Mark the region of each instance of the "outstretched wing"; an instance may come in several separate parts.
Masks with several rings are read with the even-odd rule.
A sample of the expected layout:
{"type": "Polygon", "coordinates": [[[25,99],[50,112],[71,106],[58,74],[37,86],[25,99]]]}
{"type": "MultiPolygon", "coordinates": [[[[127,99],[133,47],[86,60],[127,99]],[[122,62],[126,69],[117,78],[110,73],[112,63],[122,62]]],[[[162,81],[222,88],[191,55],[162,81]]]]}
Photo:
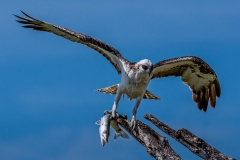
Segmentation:
{"type": "Polygon", "coordinates": [[[219,84],[217,76],[212,68],[205,62],[201,59],[197,57],[193,56],[185,56],[187,57],[182,57],[161,61],[155,64],[153,68],[153,74],[152,79],[170,76],[181,76],[183,82],[189,86],[193,93],[193,100],[198,104],[198,108],[201,110],[206,111],[207,109],[209,98],[210,100],[210,104],[214,109],[216,102],[216,96],[220,98],[221,91],[220,84],[219,84]]]}
{"type": "Polygon", "coordinates": [[[74,42],[78,42],[87,46],[97,51],[110,61],[110,62],[116,69],[119,74],[120,74],[124,66],[124,64],[130,64],[130,62],[123,58],[119,52],[114,48],[107,44],[101,41],[86,35],[72,31],[68,29],[38,20],[34,18],[23,12],[22,13],[28,18],[24,18],[16,15],[13,15],[20,19],[16,21],[23,24],[26,24],[22,27],[29,28],[40,31],[44,31],[52,33],[60,36],[70,40],[74,42]]]}

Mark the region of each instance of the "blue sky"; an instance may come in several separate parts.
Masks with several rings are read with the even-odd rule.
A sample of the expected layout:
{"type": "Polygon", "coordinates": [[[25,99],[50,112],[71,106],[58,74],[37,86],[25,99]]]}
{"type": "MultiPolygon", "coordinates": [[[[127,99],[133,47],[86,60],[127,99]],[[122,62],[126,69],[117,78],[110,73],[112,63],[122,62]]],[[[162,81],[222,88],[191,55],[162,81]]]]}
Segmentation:
{"type": "MultiPolygon", "coordinates": [[[[152,159],[141,145],[132,138],[128,140],[122,139],[113,140],[114,131],[112,129],[109,142],[105,147],[101,146],[98,130],[99,126],[94,124],[102,115],[104,110],[108,110],[112,108],[114,96],[94,92],[94,90],[119,83],[120,77],[110,63],[96,52],[87,47],[64,39],[55,35],[22,28],[20,24],[16,23],[13,14],[21,15],[20,9],[36,18],[86,34],[106,42],[119,50],[122,55],[131,61],[138,61],[145,58],[149,59],[154,63],[165,59],[190,55],[198,56],[207,62],[217,73],[222,89],[222,95],[217,101],[217,105],[215,109],[209,107],[206,113],[198,110],[196,104],[192,101],[190,89],[182,83],[179,77],[164,78],[152,81],[148,87],[151,92],[163,99],[159,101],[143,100],[138,110],[137,118],[158,130],[142,117],[147,113],[152,114],[175,129],[186,128],[225,154],[231,157],[240,158],[240,137],[239,79],[240,39],[240,1],[233,1],[174,1],[126,1],[114,2],[109,0],[103,1],[73,1],[59,0],[58,2],[42,0],[41,1],[25,0],[17,1],[9,0],[1,2],[0,24],[1,28],[0,51],[0,89],[0,160],[51,160],[56,159],[60,160],[99,159],[113,160],[128,159],[152,159]]],[[[184,159],[199,159],[199,158],[159,130],[160,134],[167,137],[172,148],[184,159]]],[[[118,111],[131,117],[134,101],[122,99],[119,104],[118,111]]]]}

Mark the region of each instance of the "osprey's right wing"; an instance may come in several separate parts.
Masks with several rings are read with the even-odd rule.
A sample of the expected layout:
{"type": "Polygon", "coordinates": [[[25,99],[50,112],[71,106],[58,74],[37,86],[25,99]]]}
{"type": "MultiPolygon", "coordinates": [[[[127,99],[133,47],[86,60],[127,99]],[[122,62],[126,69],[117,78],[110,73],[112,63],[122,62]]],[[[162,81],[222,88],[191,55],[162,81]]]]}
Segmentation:
{"type": "Polygon", "coordinates": [[[119,74],[121,73],[124,66],[124,64],[130,64],[130,62],[122,57],[120,53],[114,48],[107,44],[101,41],[86,35],[72,31],[66,28],[65,28],[55,25],[36,19],[23,12],[22,13],[28,18],[24,18],[16,15],[13,15],[20,19],[16,21],[23,24],[26,24],[22,27],[29,28],[40,31],[44,31],[52,33],[70,40],[74,42],[78,42],[87,46],[97,51],[105,57],[116,69],[119,74]]]}

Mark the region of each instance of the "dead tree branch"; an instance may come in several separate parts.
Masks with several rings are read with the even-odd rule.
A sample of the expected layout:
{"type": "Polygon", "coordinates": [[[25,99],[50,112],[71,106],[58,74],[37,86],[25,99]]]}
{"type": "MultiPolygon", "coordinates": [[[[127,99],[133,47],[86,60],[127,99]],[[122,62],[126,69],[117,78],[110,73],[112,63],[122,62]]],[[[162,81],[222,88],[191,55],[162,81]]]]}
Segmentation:
{"type": "MultiPolygon", "coordinates": [[[[137,121],[137,129],[132,131],[132,127],[130,125],[130,121],[126,120],[127,119],[120,116],[117,120],[118,123],[130,134],[145,147],[148,153],[156,159],[159,160],[181,160],[181,158],[170,146],[167,139],[159,134],[147,125],[138,120],[137,121]]],[[[151,121],[154,125],[186,147],[192,152],[197,155],[203,159],[210,160],[237,160],[234,158],[230,158],[223,154],[200,138],[193,134],[189,131],[183,128],[176,131],[171,128],[167,125],[160,121],[152,115],[148,114],[144,115],[144,116],[147,120],[151,121]]]]}
{"type": "Polygon", "coordinates": [[[159,160],[181,160],[180,156],[172,150],[172,149],[169,144],[167,139],[164,137],[163,137],[156,132],[147,125],[137,120],[137,131],[135,130],[133,131],[129,121],[123,118],[118,118],[117,121],[122,127],[138,141],[145,147],[148,153],[156,159],[159,160]]]}
{"type": "Polygon", "coordinates": [[[174,130],[167,125],[160,121],[152,115],[151,114],[147,114],[143,116],[150,121],[157,127],[170,136],[179,142],[186,147],[192,152],[200,157],[204,159],[211,160],[235,160],[235,158],[230,158],[226,156],[213,147],[211,146],[203,140],[199,138],[186,129],[180,129],[177,131],[174,130]]]}

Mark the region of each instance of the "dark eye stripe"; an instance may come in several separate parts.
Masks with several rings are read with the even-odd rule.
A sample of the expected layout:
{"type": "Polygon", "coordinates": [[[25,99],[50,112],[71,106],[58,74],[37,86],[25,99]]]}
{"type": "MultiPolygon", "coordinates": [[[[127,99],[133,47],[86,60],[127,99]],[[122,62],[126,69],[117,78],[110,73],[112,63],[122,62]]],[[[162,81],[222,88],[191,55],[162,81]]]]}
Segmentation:
{"type": "Polygon", "coordinates": [[[147,66],[143,65],[142,66],[142,67],[145,71],[147,68],[147,66]]]}

